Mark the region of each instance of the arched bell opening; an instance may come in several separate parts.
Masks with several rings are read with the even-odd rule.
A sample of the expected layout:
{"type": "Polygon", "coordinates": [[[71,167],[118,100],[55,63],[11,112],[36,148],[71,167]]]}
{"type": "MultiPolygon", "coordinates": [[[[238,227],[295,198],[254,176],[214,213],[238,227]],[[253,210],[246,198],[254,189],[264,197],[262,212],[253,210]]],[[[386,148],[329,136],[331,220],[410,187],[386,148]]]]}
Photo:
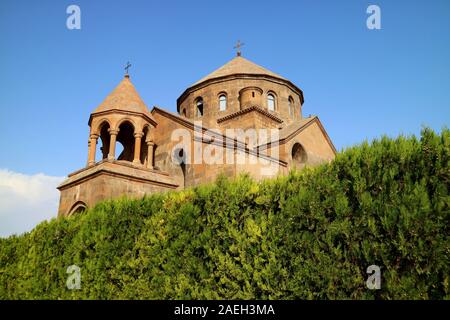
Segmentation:
{"type": "Polygon", "coordinates": [[[104,121],[99,127],[99,136],[96,148],[96,157],[95,161],[97,162],[108,158],[108,156],[110,145],[110,136],[109,132],[110,126],[108,122],[104,121]]]}
{"type": "MultiPolygon", "coordinates": [[[[143,139],[141,139],[141,146],[140,151],[141,149],[140,156],[140,160],[141,164],[144,164],[147,168],[148,166],[148,160],[149,162],[148,151],[149,153],[148,142],[149,144],[151,139],[150,135],[150,131],[149,126],[145,126],[143,130],[143,139]]],[[[152,159],[149,160],[152,162],[152,159]]]]}
{"type": "Polygon", "coordinates": [[[134,158],[135,139],[134,136],[134,127],[132,123],[128,121],[125,121],[119,125],[119,131],[117,137],[117,141],[123,148],[120,152],[120,145],[117,149],[119,155],[117,159],[119,160],[132,162],[134,158]]]}

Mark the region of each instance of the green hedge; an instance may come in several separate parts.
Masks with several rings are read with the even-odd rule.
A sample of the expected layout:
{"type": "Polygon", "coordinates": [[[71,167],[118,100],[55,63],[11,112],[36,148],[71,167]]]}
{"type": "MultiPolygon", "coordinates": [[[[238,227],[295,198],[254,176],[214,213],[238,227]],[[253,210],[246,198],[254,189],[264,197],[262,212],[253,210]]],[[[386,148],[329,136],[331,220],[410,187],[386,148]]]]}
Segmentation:
{"type": "Polygon", "coordinates": [[[450,131],[444,128],[439,135],[428,129],[423,129],[420,140],[414,137],[385,138],[357,146],[340,153],[332,163],[258,183],[244,175],[233,181],[220,177],[215,184],[201,186],[183,191],[152,195],[139,200],[123,199],[102,203],[82,214],[69,218],[60,218],[39,224],[32,232],[0,240],[0,299],[449,299],[449,229],[450,206],[449,189],[449,153],[450,131]],[[374,264],[381,267],[382,279],[380,290],[368,290],[365,284],[367,267],[374,264]],[[81,268],[81,290],[70,290],[66,288],[67,267],[74,264],[81,268]]]}

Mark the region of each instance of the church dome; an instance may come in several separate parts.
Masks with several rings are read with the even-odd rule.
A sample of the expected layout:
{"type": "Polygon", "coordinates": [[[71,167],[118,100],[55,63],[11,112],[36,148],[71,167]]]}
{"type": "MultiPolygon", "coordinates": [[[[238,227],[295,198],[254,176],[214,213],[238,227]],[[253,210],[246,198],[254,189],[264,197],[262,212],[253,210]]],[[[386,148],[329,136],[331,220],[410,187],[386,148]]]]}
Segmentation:
{"type": "Polygon", "coordinates": [[[258,107],[260,111],[266,111],[282,121],[283,125],[302,118],[301,111],[304,99],[302,90],[289,80],[241,56],[239,51],[238,55],[219,68],[188,87],[177,99],[177,112],[182,116],[192,120],[201,120],[206,126],[217,126],[224,118],[248,108],[258,107]]]}
{"type": "Polygon", "coordinates": [[[218,78],[226,77],[232,75],[251,75],[268,76],[284,80],[288,80],[283,77],[256,64],[246,59],[241,56],[237,56],[224,65],[203,78],[192,85],[195,86],[206,81],[218,78]]]}

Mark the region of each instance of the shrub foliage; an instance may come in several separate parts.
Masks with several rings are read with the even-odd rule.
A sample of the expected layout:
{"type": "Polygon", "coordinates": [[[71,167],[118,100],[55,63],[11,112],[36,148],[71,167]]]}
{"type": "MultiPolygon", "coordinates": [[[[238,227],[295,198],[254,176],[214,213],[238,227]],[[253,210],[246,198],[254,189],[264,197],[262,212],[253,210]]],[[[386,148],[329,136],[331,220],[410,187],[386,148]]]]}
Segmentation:
{"type": "Polygon", "coordinates": [[[216,183],[182,191],[151,195],[138,200],[123,199],[101,203],[80,215],[42,223],[29,233],[0,240],[0,299],[446,299],[450,298],[449,287],[449,204],[449,157],[450,131],[444,128],[439,135],[428,129],[423,129],[420,140],[414,137],[391,139],[386,137],[351,148],[339,154],[333,162],[270,180],[256,182],[244,175],[233,181],[220,176],[216,183]],[[71,291],[66,287],[67,267],[75,264],[81,268],[81,289],[71,291]],[[371,265],[381,266],[381,290],[370,290],[366,288],[367,268],[371,265]]]}

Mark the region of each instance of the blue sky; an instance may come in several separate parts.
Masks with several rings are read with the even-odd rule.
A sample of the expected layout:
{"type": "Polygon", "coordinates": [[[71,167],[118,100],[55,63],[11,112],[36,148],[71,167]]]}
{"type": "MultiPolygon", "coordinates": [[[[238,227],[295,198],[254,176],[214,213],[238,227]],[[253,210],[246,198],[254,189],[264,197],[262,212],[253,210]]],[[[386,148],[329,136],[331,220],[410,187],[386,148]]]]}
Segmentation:
{"type": "Polygon", "coordinates": [[[171,111],[176,111],[176,100],[185,88],[235,57],[234,44],[239,39],[245,42],[242,56],[291,80],[304,91],[305,101],[302,113],[318,115],[338,150],[381,135],[418,134],[424,124],[438,131],[450,122],[450,0],[420,1],[362,1],[358,0],[332,1],[262,1],[194,1],[101,1],[97,0],[43,1],[1,0],[0,5],[0,174],[0,236],[29,229],[43,218],[55,216],[59,195],[55,187],[69,173],[81,168],[87,163],[88,116],[123,78],[125,62],[132,62],[131,79],[148,106],[158,105],[171,111]],[[81,9],[81,30],[69,30],[66,26],[66,7],[76,3],[81,9]],[[369,30],[366,26],[367,8],[371,3],[381,7],[381,30],[369,30]]]}

